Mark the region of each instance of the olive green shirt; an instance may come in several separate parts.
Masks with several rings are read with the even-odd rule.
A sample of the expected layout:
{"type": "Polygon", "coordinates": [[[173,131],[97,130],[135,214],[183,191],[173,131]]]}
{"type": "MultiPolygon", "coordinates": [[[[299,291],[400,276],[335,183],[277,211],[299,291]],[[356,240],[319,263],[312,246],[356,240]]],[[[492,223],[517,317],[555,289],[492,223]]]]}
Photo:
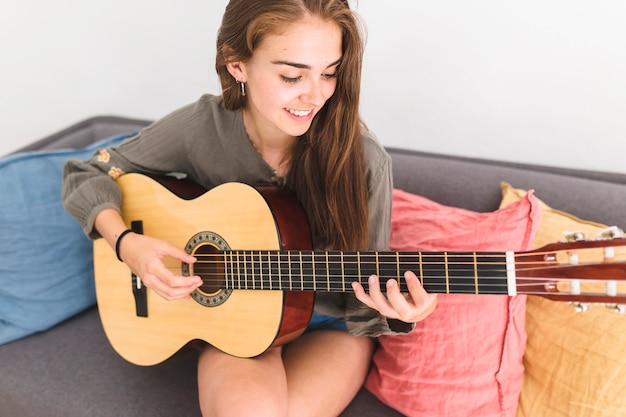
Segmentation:
{"type": "MultiPolygon", "coordinates": [[[[65,167],[63,189],[63,202],[66,209],[82,226],[85,233],[92,238],[98,238],[99,234],[94,228],[95,217],[103,210],[109,208],[120,210],[121,192],[114,179],[125,173],[137,172],[147,174],[181,173],[207,189],[226,182],[240,182],[248,184],[277,184],[283,181],[262,158],[251,143],[245,130],[241,111],[230,111],[223,108],[221,96],[204,95],[196,102],[181,108],[149,126],[133,137],[115,147],[98,151],[87,161],[69,160],[65,167]]],[[[389,238],[392,196],[391,158],[369,132],[365,132],[363,137],[369,196],[369,250],[387,250],[389,238]]],[[[349,331],[356,335],[377,336],[383,334],[408,332],[413,328],[412,324],[387,319],[361,303],[351,294],[317,292],[316,297],[315,312],[345,318],[349,331]]]]}

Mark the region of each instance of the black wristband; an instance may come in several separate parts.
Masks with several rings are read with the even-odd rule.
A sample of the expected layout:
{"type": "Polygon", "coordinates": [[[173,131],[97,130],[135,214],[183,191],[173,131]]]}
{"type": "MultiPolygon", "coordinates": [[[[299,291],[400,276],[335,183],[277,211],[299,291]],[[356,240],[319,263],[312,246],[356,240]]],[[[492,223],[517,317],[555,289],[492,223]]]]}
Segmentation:
{"type": "Polygon", "coordinates": [[[117,239],[115,247],[115,251],[117,258],[120,262],[123,262],[120,255],[120,245],[122,238],[126,236],[129,233],[134,232],[130,229],[126,229],[121,233],[117,239]]]}

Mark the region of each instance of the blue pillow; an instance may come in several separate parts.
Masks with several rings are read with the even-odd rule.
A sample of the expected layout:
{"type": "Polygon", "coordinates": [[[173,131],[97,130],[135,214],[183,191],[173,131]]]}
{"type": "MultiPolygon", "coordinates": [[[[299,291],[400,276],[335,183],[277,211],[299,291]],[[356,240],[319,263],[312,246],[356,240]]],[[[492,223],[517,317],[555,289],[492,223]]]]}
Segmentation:
{"type": "Polygon", "coordinates": [[[100,141],[84,149],[24,152],[0,158],[0,345],[51,327],[95,304],[95,293],[93,271],[92,242],[84,235],[80,226],[63,208],[61,200],[62,174],[65,162],[70,158],[87,159],[98,149],[116,144],[135,133],[114,136],[100,141]]]}

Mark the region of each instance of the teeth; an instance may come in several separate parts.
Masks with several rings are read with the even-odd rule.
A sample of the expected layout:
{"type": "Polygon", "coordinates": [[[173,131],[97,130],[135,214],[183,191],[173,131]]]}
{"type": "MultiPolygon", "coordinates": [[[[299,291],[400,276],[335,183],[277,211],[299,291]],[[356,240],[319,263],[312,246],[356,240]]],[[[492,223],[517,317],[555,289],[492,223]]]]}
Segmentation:
{"type": "Polygon", "coordinates": [[[299,117],[303,117],[309,115],[311,112],[311,110],[293,110],[289,109],[288,111],[292,114],[299,117]]]}

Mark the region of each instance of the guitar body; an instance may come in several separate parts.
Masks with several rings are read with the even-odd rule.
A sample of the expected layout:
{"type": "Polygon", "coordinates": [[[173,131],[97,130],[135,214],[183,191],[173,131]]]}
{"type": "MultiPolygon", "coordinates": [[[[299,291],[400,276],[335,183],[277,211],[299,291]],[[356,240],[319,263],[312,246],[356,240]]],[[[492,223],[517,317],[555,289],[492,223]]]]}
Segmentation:
{"type": "MultiPolygon", "coordinates": [[[[94,259],[96,292],[99,311],[105,332],[114,349],[127,360],[138,365],[150,365],[162,362],[189,342],[200,339],[231,355],[242,357],[257,356],[271,347],[285,343],[299,336],[305,329],[311,315],[314,298],[313,292],[234,290],[227,295],[220,290],[199,294],[211,298],[210,305],[205,305],[192,298],[168,302],[149,289],[143,289],[147,313],[146,317],[138,315],[133,287],[137,285],[125,264],[117,260],[114,252],[102,238],[94,242],[94,259]]],[[[225,184],[192,199],[182,198],[152,179],[139,174],[126,174],[117,179],[123,194],[122,214],[129,227],[140,222],[144,234],[166,241],[176,247],[198,249],[225,243],[232,249],[308,249],[311,245],[310,233],[302,209],[290,194],[275,188],[259,189],[236,183],[225,184]],[[211,236],[198,244],[198,235],[211,236]]],[[[176,275],[184,275],[182,262],[167,257],[162,260],[176,275]]]]}

